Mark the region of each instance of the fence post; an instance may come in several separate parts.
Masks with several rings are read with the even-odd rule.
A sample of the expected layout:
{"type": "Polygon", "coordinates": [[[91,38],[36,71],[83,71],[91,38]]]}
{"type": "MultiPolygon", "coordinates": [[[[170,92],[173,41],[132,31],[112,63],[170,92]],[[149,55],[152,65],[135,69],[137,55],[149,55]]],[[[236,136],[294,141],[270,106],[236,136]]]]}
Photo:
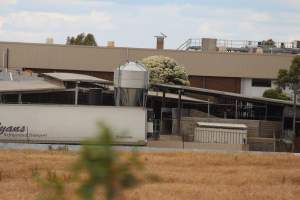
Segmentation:
{"type": "Polygon", "coordinates": [[[28,126],[26,126],[27,138],[27,142],[29,145],[29,135],[28,126]]]}
{"type": "Polygon", "coordinates": [[[273,149],[275,153],[276,151],[276,139],[275,130],[273,127],[273,141],[274,139],[273,146],[274,144],[273,149]]]}

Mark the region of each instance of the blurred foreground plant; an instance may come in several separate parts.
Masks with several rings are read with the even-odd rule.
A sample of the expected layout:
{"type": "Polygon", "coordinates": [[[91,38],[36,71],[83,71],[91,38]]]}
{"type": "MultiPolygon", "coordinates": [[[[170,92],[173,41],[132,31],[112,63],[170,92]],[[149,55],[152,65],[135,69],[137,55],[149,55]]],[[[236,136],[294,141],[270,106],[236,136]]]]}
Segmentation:
{"type": "Polygon", "coordinates": [[[47,175],[44,179],[37,170],[34,170],[32,174],[37,183],[42,187],[43,191],[41,195],[36,199],[39,200],[65,200],[68,198],[65,198],[65,180],[61,177],[56,174],[56,172],[50,171],[47,172],[47,175]]]}
{"type": "Polygon", "coordinates": [[[128,159],[121,159],[118,153],[112,148],[113,140],[112,132],[107,126],[103,124],[99,124],[101,132],[98,137],[84,142],[83,147],[80,154],[80,158],[75,165],[75,170],[76,174],[80,174],[80,172],[86,173],[87,177],[83,178],[83,182],[79,188],[78,192],[81,198],[87,200],[93,199],[95,191],[97,187],[102,185],[105,191],[106,199],[111,200],[115,198],[124,189],[129,188],[135,186],[139,182],[137,177],[135,176],[135,172],[142,169],[142,165],[137,158],[137,152],[133,152],[128,159]]]}
{"type": "MultiPolygon", "coordinates": [[[[79,158],[72,166],[73,169],[70,177],[79,184],[77,193],[82,200],[90,200],[94,199],[99,188],[104,190],[106,199],[108,200],[112,200],[121,194],[122,190],[136,186],[140,180],[137,175],[143,168],[143,164],[139,161],[137,152],[133,151],[128,157],[122,156],[114,150],[112,146],[113,142],[113,134],[109,127],[101,123],[100,122],[99,127],[100,132],[97,137],[83,142],[79,157],[79,158]]],[[[39,185],[42,186],[43,190],[47,192],[42,199],[49,200],[55,199],[59,200],[64,199],[65,191],[65,184],[68,182],[55,174],[48,174],[46,179],[41,178],[37,170],[35,176],[38,181],[39,185]]]]}

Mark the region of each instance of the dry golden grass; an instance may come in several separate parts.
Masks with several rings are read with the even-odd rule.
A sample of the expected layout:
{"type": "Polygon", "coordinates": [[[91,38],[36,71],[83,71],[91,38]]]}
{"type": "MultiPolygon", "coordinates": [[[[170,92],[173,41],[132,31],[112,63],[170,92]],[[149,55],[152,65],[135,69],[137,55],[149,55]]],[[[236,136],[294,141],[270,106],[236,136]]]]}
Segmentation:
{"type": "MultiPolygon", "coordinates": [[[[264,155],[241,153],[161,153],[141,153],[141,159],[144,163],[146,168],[146,173],[155,174],[161,177],[161,182],[155,182],[147,180],[136,188],[127,191],[122,195],[122,199],[147,199],[151,200],[182,199],[189,200],[193,199],[218,200],[224,200],[228,199],[233,200],[248,199],[263,200],[267,199],[278,200],[296,200],[300,199],[300,158],[292,155],[264,155]]],[[[46,151],[2,151],[0,153],[0,199],[10,200],[25,199],[35,199],[39,192],[39,188],[32,178],[32,174],[33,170],[37,169],[42,172],[46,172],[50,170],[54,171],[59,174],[68,175],[70,164],[75,161],[77,154],[68,152],[46,151]]],[[[68,192],[69,199],[74,199],[74,193],[68,192]]]]}

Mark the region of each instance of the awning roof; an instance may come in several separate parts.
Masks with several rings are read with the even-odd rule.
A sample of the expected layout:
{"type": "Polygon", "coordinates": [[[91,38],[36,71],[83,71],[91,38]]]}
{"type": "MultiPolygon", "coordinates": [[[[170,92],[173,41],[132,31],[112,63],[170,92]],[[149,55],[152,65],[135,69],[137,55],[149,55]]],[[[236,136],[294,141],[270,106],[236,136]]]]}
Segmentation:
{"type": "Polygon", "coordinates": [[[109,84],[112,82],[107,80],[91,76],[82,74],[70,73],[61,73],[55,72],[53,73],[42,73],[42,75],[61,81],[68,82],[83,82],[98,83],[102,83],[109,84]]]}
{"type": "MultiPolygon", "coordinates": [[[[195,98],[189,97],[185,95],[183,95],[181,96],[182,100],[189,101],[197,102],[202,103],[207,103],[207,101],[195,98]]],[[[163,97],[163,93],[162,92],[152,91],[148,91],[148,95],[151,96],[163,97]]],[[[165,94],[165,98],[176,99],[178,99],[179,98],[177,94],[167,93],[165,94]]]]}
{"type": "Polygon", "coordinates": [[[49,91],[64,90],[65,88],[63,84],[57,83],[53,83],[48,81],[38,80],[33,80],[29,81],[0,81],[0,93],[20,92],[30,92],[45,91],[49,91]]]}
{"type": "Polygon", "coordinates": [[[223,123],[219,123],[203,122],[197,122],[197,126],[201,127],[214,128],[223,128],[230,129],[228,128],[233,129],[247,129],[247,126],[244,124],[237,124],[223,123]]]}
{"type": "MultiPolygon", "coordinates": [[[[193,87],[176,85],[162,84],[152,84],[152,86],[161,88],[165,89],[182,90],[186,92],[196,93],[210,95],[219,96],[223,96],[232,97],[238,99],[244,99],[248,100],[253,101],[264,103],[278,104],[285,105],[293,105],[293,102],[291,101],[282,100],[266,98],[262,97],[254,97],[240,94],[228,92],[221,91],[208,89],[193,87]]],[[[300,104],[298,104],[296,105],[300,106],[300,104]]]]}

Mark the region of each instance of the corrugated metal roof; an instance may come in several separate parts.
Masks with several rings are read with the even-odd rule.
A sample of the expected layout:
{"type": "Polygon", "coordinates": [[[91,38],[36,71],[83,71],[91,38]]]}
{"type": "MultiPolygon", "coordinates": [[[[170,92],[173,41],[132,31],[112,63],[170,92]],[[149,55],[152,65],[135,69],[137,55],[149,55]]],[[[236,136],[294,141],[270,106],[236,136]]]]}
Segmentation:
{"type": "Polygon", "coordinates": [[[65,89],[64,85],[61,83],[53,83],[48,81],[38,80],[31,80],[27,81],[0,81],[0,91],[1,93],[16,92],[21,92],[44,91],[63,90],[65,89]]]}
{"type": "MultiPolygon", "coordinates": [[[[152,84],[152,86],[156,86],[168,89],[174,89],[178,90],[180,89],[188,92],[192,92],[197,93],[197,92],[201,93],[205,93],[215,95],[225,96],[237,98],[242,99],[246,99],[254,101],[264,102],[277,104],[288,105],[293,105],[293,102],[291,101],[282,100],[266,98],[262,97],[254,97],[240,94],[228,92],[221,91],[208,89],[193,87],[176,85],[162,84],[152,84]]],[[[300,106],[299,102],[297,105],[300,106]]]]}
{"type": "MultiPolygon", "coordinates": [[[[207,103],[208,101],[203,100],[195,98],[190,97],[183,95],[181,96],[182,100],[197,102],[203,103],[207,103]]],[[[163,93],[161,92],[152,91],[148,91],[148,95],[151,96],[163,97],[163,93]]],[[[165,95],[166,98],[177,99],[178,99],[178,95],[177,94],[167,93],[165,95]]]]}
{"type": "Polygon", "coordinates": [[[108,84],[112,82],[107,80],[91,76],[82,74],[68,73],[59,73],[55,72],[57,73],[42,73],[42,75],[55,79],[66,82],[78,82],[76,81],[83,82],[101,83],[106,83],[108,84]]]}

